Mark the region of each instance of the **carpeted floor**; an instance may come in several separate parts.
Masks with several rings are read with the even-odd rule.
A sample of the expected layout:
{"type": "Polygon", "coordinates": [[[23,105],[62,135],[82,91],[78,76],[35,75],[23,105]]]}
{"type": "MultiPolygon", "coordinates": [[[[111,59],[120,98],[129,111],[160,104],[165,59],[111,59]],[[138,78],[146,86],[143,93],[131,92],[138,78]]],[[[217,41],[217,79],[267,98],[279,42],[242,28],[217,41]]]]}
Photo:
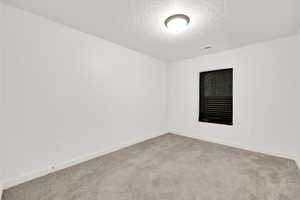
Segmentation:
{"type": "Polygon", "coordinates": [[[300,176],[294,161],[288,160],[211,143],[171,134],[167,134],[162,136],[149,140],[81,164],[20,185],[4,191],[4,200],[129,200],[300,200],[300,176]]]}

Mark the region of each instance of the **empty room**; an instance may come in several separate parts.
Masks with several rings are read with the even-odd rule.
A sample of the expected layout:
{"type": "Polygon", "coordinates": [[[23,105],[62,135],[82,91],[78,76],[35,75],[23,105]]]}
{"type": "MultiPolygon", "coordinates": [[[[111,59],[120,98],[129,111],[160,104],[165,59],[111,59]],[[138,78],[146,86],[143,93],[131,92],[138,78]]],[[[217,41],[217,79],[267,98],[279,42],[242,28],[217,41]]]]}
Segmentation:
{"type": "Polygon", "coordinates": [[[0,200],[300,200],[300,0],[0,0],[0,200]]]}

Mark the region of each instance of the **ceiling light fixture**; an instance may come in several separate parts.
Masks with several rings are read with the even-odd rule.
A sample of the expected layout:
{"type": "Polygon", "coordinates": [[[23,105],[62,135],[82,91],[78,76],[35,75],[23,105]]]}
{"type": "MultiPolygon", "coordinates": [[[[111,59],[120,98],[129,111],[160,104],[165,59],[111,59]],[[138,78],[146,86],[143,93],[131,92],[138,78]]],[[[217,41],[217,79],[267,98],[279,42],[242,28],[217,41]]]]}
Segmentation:
{"type": "Polygon", "coordinates": [[[180,32],[187,28],[188,23],[189,25],[190,19],[187,15],[181,14],[176,14],[169,17],[165,20],[165,25],[170,31],[175,32],[180,32]]]}

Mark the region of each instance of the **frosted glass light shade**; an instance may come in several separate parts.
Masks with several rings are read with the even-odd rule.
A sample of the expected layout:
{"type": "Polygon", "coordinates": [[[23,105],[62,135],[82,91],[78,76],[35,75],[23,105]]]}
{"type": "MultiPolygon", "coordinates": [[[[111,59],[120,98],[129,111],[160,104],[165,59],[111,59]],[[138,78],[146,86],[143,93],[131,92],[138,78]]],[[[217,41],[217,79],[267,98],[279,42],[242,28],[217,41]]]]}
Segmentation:
{"type": "Polygon", "coordinates": [[[168,29],[169,30],[173,32],[180,32],[186,29],[190,21],[189,17],[187,15],[181,14],[177,14],[169,17],[165,20],[165,25],[168,29]]]}

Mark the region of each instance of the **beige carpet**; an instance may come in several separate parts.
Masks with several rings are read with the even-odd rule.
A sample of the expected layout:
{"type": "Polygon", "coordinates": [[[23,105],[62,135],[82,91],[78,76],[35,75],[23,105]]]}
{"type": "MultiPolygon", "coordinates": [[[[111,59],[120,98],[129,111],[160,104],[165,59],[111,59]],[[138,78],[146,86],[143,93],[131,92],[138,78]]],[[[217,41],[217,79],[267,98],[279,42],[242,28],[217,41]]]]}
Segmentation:
{"type": "Polygon", "coordinates": [[[251,152],[171,134],[167,134],[130,147],[81,164],[46,176],[12,188],[4,191],[4,200],[131,200],[300,200],[300,177],[294,161],[279,158],[251,152]]]}

